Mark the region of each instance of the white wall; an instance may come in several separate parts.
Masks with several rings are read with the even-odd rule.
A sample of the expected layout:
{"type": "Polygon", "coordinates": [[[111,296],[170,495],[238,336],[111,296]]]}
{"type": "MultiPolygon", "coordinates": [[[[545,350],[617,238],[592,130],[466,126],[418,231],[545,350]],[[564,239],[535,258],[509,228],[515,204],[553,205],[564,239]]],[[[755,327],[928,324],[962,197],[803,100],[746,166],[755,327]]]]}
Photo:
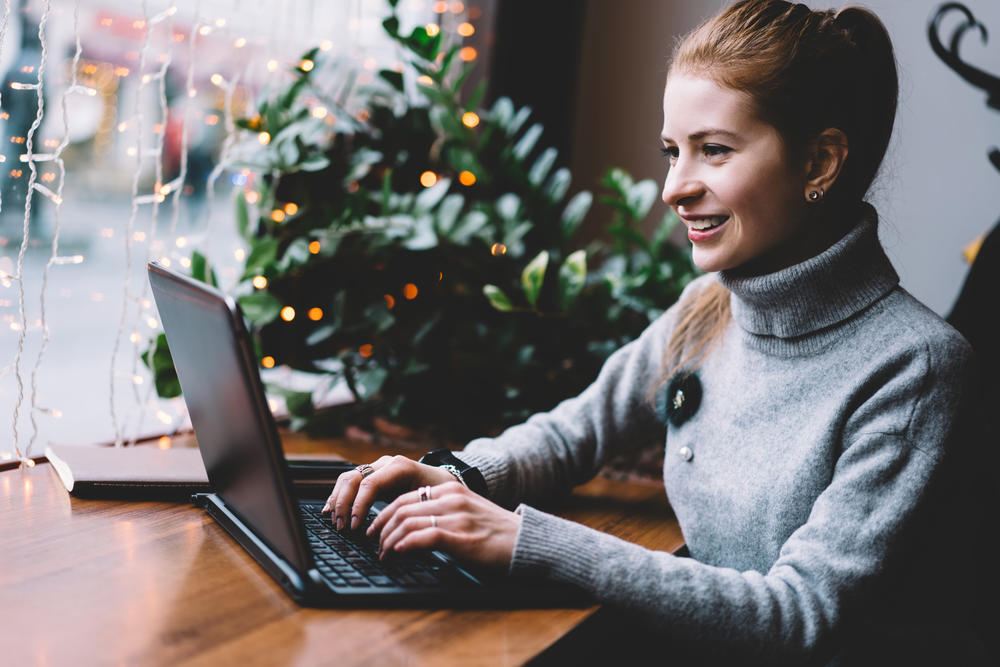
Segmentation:
{"type": "MultiPolygon", "coordinates": [[[[1000,113],[986,108],[984,94],[963,81],[933,55],[926,37],[927,19],[941,2],[937,0],[868,0],[864,4],[881,16],[894,40],[900,69],[901,95],[895,133],[882,174],[871,197],[882,215],[882,238],[906,288],[940,314],[948,314],[968,269],[961,256],[962,247],[1000,219],[1000,174],[984,157],[989,146],[1000,145],[1000,113]]],[[[574,170],[579,188],[595,182],[603,168],[613,165],[625,166],[637,177],[663,178],[665,168],[656,146],[662,113],[660,101],[666,61],[674,39],[725,4],[719,0],[652,2],[645,0],[592,0],[587,7],[574,138],[574,170]]],[[[1000,76],[1000,4],[994,0],[967,0],[966,4],[994,37],[985,47],[974,33],[967,36],[963,57],[1000,76]]],[[[956,20],[945,21],[945,44],[956,20]]],[[[812,7],[844,6],[817,0],[812,7]]]]}

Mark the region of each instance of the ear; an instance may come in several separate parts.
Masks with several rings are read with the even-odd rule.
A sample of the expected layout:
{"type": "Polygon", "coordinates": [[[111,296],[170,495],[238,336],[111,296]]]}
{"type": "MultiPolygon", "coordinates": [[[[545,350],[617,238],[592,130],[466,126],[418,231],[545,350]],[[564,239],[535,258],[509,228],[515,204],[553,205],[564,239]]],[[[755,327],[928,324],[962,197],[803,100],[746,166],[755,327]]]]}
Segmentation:
{"type": "Polygon", "coordinates": [[[828,192],[836,181],[847,158],[849,149],[847,136],[838,128],[827,128],[821,132],[811,145],[806,166],[806,189],[805,194],[808,199],[810,191],[828,192]]]}

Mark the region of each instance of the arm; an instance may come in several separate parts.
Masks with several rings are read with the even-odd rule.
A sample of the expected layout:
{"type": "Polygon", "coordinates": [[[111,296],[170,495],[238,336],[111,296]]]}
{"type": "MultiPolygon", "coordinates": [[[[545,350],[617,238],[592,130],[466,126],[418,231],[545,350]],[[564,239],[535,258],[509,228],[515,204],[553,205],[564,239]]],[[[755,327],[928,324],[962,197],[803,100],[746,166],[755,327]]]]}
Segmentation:
{"type": "MultiPolygon", "coordinates": [[[[964,610],[954,602],[965,547],[960,538],[944,556],[939,549],[945,535],[963,534],[957,524],[972,508],[959,504],[961,489],[952,484],[956,472],[951,447],[964,445],[957,435],[959,407],[963,391],[954,383],[964,373],[947,362],[929,365],[923,356],[893,378],[883,382],[854,412],[844,431],[845,447],[833,468],[831,482],[813,503],[808,519],[787,538],[775,563],[765,572],[739,571],[648,550],[523,505],[518,509],[523,519],[509,572],[541,575],[581,587],[602,601],[633,612],[659,629],[658,637],[707,649],[724,647],[744,656],[756,654],[799,664],[829,656],[862,633],[884,640],[885,630],[905,617],[905,625],[938,639],[964,610]]],[[[957,354],[957,366],[964,365],[964,354],[957,354]]]]}

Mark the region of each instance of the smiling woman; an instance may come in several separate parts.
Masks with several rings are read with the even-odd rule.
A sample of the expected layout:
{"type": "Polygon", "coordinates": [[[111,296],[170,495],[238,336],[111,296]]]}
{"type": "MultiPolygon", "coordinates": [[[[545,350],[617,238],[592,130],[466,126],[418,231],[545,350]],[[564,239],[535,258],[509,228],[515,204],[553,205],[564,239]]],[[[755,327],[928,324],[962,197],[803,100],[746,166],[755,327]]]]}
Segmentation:
{"type": "Polygon", "coordinates": [[[629,619],[634,632],[613,646],[618,661],[640,640],[644,650],[689,655],[699,664],[987,664],[987,656],[971,620],[976,555],[971,539],[948,544],[949,577],[938,577],[942,535],[973,533],[978,514],[969,494],[977,480],[966,451],[977,405],[970,384],[972,354],[962,337],[902,289],[878,239],[876,210],[864,201],[891,135],[898,91],[893,48],[879,18],[866,10],[817,11],[779,0],[736,1],[685,38],[675,53],[664,90],[663,147],[670,165],[662,197],[686,223],[696,265],[711,272],[690,284],[679,301],[637,339],[614,354],[584,393],[492,439],[475,439],[453,457],[464,469],[458,480],[447,469],[387,457],[375,462],[370,476],[347,473],[338,480],[327,506],[337,524],[364,513],[377,494],[403,491],[373,526],[386,553],[432,547],[516,577],[540,576],[579,587],[629,619]],[[666,438],[663,480],[692,557],[650,551],[535,509],[595,475],[610,455],[655,436],[666,438]],[[486,489],[462,485],[472,469],[482,475],[486,489]]]}

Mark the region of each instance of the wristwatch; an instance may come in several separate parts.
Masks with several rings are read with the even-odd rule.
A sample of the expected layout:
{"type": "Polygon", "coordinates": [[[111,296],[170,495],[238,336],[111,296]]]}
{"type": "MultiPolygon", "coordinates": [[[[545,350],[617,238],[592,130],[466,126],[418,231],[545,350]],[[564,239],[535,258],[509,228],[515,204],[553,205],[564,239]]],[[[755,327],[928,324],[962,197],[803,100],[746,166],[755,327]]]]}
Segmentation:
{"type": "Polygon", "coordinates": [[[443,468],[456,477],[460,483],[476,493],[485,497],[487,493],[487,487],[485,479],[479,469],[464,462],[454,455],[449,449],[441,448],[429,452],[420,458],[419,462],[428,465],[443,468]]]}

